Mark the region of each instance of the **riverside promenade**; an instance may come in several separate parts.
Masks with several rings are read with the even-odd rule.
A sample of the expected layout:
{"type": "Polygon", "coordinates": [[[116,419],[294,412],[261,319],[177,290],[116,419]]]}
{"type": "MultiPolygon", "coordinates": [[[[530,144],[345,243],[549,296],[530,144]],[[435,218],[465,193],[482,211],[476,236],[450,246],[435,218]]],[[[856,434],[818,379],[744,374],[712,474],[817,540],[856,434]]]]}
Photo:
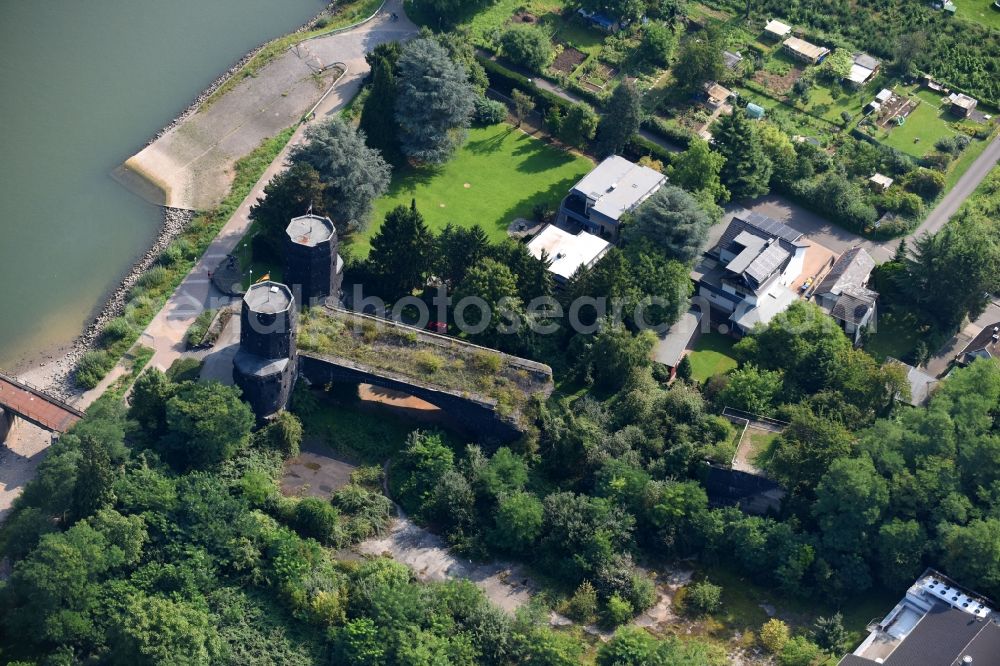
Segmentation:
{"type": "Polygon", "coordinates": [[[125,162],[116,172],[118,179],[137,193],[155,203],[181,209],[206,210],[218,204],[229,190],[234,163],[262,142],[299,121],[322,99],[317,116],[337,110],[356,93],[368,69],[363,56],[380,43],[406,39],[416,34],[416,27],[406,19],[401,0],[388,0],[375,16],[360,25],[301,41],[274,58],[253,75],[243,79],[219,98],[214,96],[125,162]],[[393,11],[400,17],[395,22],[390,18],[393,11]],[[338,79],[345,64],[347,73],[338,79]],[[333,85],[334,91],[324,98],[333,85]]]}
{"type": "MultiPolygon", "coordinates": [[[[192,136],[206,127],[199,115],[234,108],[226,99],[232,94],[243,100],[253,100],[259,82],[261,94],[256,106],[250,102],[246,117],[231,119],[228,134],[207,140],[201,156],[195,155],[185,164],[178,160],[148,161],[145,168],[153,169],[147,177],[163,182],[174,182],[177,193],[192,192],[185,184],[201,179],[213,185],[198,190],[197,197],[205,197],[205,207],[214,206],[230,188],[232,163],[267,138],[296,122],[328,91],[315,110],[315,122],[339,113],[358,92],[368,71],[364,55],[380,43],[413,38],[419,31],[406,17],[400,0],[387,0],[378,14],[368,22],[348,30],[308,40],[307,49],[325,64],[342,63],[346,71],[332,87],[320,91],[310,78],[311,88],[302,91],[302,100],[292,100],[302,111],[273,122],[266,112],[256,113],[254,109],[271,109],[271,115],[281,112],[269,104],[271,91],[278,89],[274,82],[261,81],[268,73],[267,66],[255,77],[247,78],[208,108],[189,116],[139,153],[151,156],[149,149],[159,145],[166,155],[169,143],[173,134],[192,136]],[[231,158],[230,153],[238,140],[247,148],[231,158]],[[393,11],[400,17],[391,21],[393,11]]],[[[233,252],[249,227],[249,209],[263,193],[266,183],[284,168],[289,148],[302,141],[306,123],[298,128],[286,148],[276,157],[194,267],[140,337],[139,342],[155,350],[149,365],[165,370],[184,353],[184,334],[199,313],[209,307],[220,307],[231,300],[211,285],[208,274],[228,254],[233,252]]],[[[4,519],[26,483],[31,480],[52,439],[49,433],[27,422],[19,422],[0,448],[0,523],[4,519]]],[[[98,386],[71,401],[77,409],[84,410],[130,369],[125,362],[120,362],[98,386]]]]}
{"type": "MultiPolygon", "coordinates": [[[[234,252],[250,225],[249,209],[263,194],[264,187],[271,178],[284,169],[289,150],[303,139],[307,122],[297,129],[289,143],[267,169],[192,270],[143,333],[140,342],[155,351],[149,365],[165,370],[184,353],[184,335],[199,313],[205,309],[219,307],[231,300],[212,285],[208,275],[227,255],[234,252]]],[[[297,48],[301,52],[307,51],[324,63],[340,62],[346,64],[346,72],[315,110],[315,123],[339,113],[358,92],[369,68],[363,57],[380,43],[411,38],[418,33],[418,28],[406,18],[401,0],[387,0],[378,15],[368,22],[350,30],[309,40],[297,48]],[[391,14],[396,13],[399,18],[393,22],[391,14]]],[[[243,82],[229,94],[235,94],[246,82],[256,83],[266,72],[266,68],[256,77],[243,82]]],[[[310,97],[310,103],[302,110],[303,115],[316,101],[310,97]]],[[[274,87],[269,84],[264,88],[270,91],[274,87]]],[[[183,131],[183,122],[176,130],[183,131]]]]}

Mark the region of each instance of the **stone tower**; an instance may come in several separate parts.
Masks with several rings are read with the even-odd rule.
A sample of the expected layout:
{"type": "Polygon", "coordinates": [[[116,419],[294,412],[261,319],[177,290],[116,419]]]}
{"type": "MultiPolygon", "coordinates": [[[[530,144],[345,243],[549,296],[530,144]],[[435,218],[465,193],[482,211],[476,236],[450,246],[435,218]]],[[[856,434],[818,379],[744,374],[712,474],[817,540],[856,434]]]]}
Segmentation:
{"type": "Polygon", "coordinates": [[[240,318],[240,348],[234,360],[234,382],[243,390],[244,396],[258,418],[262,420],[287,407],[296,378],[296,357],[295,338],[297,319],[295,300],[290,289],[285,285],[269,281],[251,285],[244,296],[240,318]]]}
{"type": "Polygon", "coordinates": [[[292,219],[286,230],[285,257],[285,282],[299,295],[299,305],[304,306],[325,301],[329,297],[338,298],[342,284],[343,262],[338,253],[338,240],[335,226],[329,218],[310,214],[292,219]]]}

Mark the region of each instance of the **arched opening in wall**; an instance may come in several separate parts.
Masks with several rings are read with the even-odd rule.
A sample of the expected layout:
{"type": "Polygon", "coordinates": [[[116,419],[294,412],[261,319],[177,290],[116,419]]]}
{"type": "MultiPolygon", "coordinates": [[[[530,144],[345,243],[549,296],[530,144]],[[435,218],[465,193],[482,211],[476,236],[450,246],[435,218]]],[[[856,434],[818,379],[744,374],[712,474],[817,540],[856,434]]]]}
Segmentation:
{"type": "Polygon", "coordinates": [[[451,427],[455,425],[444,410],[424,400],[411,395],[405,392],[364,383],[360,383],[358,387],[358,407],[375,412],[387,412],[423,424],[431,424],[443,427],[451,427]]]}

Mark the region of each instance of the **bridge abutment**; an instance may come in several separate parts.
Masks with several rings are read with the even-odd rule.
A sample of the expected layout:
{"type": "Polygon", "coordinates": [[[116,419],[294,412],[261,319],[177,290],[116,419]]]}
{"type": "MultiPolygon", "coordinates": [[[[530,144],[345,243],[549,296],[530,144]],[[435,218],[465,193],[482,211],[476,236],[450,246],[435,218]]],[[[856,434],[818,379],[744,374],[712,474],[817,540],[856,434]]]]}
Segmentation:
{"type": "Polygon", "coordinates": [[[4,443],[14,427],[14,423],[16,416],[6,411],[0,406],[0,443],[4,443]]]}

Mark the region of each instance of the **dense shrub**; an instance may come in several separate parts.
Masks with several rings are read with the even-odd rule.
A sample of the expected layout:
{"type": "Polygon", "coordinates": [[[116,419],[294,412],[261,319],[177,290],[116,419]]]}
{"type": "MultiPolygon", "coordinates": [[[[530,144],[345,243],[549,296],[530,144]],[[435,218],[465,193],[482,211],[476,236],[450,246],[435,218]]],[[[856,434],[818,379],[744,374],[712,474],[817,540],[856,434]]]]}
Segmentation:
{"type": "Polygon", "coordinates": [[[551,61],[553,56],[553,50],[548,35],[535,26],[510,28],[504,32],[500,39],[500,45],[505,56],[513,63],[527,68],[538,73],[542,73],[551,61]]]}
{"type": "Polygon", "coordinates": [[[77,383],[87,389],[94,388],[115,365],[115,359],[105,350],[92,350],[83,354],[78,363],[75,374],[77,383]]]}
{"type": "Polygon", "coordinates": [[[506,120],[508,113],[506,105],[499,101],[489,99],[485,97],[480,97],[475,100],[474,122],[481,125],[491,125],[498,124],[506,120]]]}

